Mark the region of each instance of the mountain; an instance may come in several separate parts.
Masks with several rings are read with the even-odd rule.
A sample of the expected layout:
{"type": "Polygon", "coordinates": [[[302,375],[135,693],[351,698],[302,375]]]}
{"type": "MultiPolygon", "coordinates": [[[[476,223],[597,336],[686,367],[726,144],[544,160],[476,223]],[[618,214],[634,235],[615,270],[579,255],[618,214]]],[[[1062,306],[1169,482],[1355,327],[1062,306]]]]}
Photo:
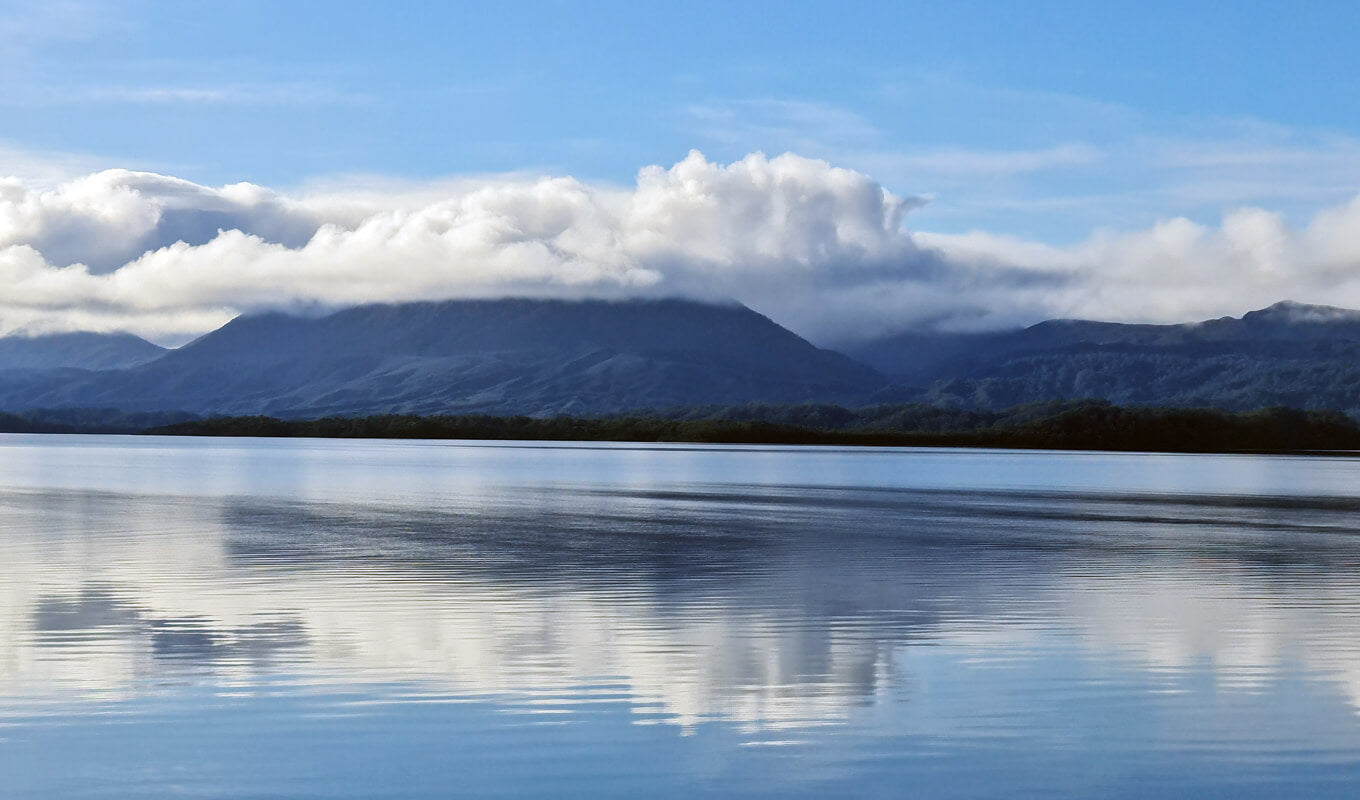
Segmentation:
{"type": "Polygon", "coordinates": [[[0,371],[17,370],[41,370],[71,368],[86,370],[102,370],[126,368],[149,362],[166,354],[165,349],[130,334],[65,333],[32,336],[20,335],[0,337],[0,371]]]}
{"type": "Polygon", "coordinates": [[[848,354],[888,375],[897,384],[879,397],[982,408],[1000,408],[1021,403],[1093,397],[1117,403],[1216,407],[1235,411],[1283,404],[1308,409],[1337,409],[1360,415],[1360,311],[1286,301],[1242,316],[1171,325],[1126,324],[1075,320],[1051,320],[1020,330],[968,334],[908,333],[844,348],[848,354]]]}
{"type": "Polygon", "coordinates": [[[181,410],[201,414],[267,414],[286,417],[387,413],[592,414],[701,403],[798,402],[816,399],[856,401],[885,384],[879,373],[840,354],[818,348],[748,308],[678,300],[580,301],[507,299],[360,306],[315,319],[276,313],[240,318],[150,363],[75,379],[67,376],[0,382],[0,408],[105,408],[142,411],[181,410]]]}
{"type": "Polygon", "coordinates": [[[846,355],[818,348],[744,306],[675,300],[579,301],[507,299],[360,306],[317,318],[278,313],[241,317],[185,346],[168,352],[135,337],[86,334],[0,339],[0,412],[47,411],[43,419],[66,420],[76,409],[97,410],[109,419],[130,419],[129,414],[268,415],[287,418],[394,413],[592,415],[684,406],[824,402],[853,405],[908,402],[990,411],[1030,403],[1097,398],[1121,405],[1197,406],[1240,411],[1275,405],[1341,410],[1360,418],[1360,311],[1286,302],[1236,317],[1165,326],[1054,319],[1018,330],[968,334],[913,332],[852,346],[846,355]]]}

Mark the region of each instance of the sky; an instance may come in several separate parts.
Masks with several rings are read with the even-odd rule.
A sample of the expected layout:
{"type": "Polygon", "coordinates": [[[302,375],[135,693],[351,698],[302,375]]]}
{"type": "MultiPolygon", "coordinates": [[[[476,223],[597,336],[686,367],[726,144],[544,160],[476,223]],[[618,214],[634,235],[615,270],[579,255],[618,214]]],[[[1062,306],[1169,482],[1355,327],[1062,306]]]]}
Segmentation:
{"type": "Polygon", "coordinates": [[[203,332],[244,311],[461,296],[686,295],[737,299],[823,343],[917,326],[1002,327],[1059,315],[1168,322],[1239,313],[1283,299],[1360,304],[1360,103],[1357,3],[590,3],[104,2],[0,0],[0,177],[0,312],[0,330],[123,329],[167,341],[203,332]]]}

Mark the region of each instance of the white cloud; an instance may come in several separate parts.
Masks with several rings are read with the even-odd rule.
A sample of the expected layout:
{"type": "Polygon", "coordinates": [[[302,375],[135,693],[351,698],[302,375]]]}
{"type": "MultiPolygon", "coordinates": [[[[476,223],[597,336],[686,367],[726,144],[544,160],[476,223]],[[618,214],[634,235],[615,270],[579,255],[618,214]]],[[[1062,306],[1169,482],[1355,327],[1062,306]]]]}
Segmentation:
{"type": "Polygon", "coordinates": [[[1360,307],[1360,198],[1319,212],[1305,226],[1292,226],[1280,214],[1257,208],[1242,208],[1226,212],[1217,228],[1180,218],[1168,219],[1144,230],[1123,233],[1100,232],[1070,247],[1055,247],[980,232],[958,236],[920,235],[923,245],[938,248],[956,260],[1014,267],[1043,267],[1065,277],[1043,303],[1052,314],[1116,320],[1173,322],[1236,314],[1284,299],[1360,307]]]}
{"type": "Polygon", "coordinates": [[[298,204],[257,186],[241,184],[212,189],[179,179],[143,172],[108,170],[64,183],[53,189],[34,188],[15,178],[0,180],[0,248],[25,245],[41,253],[48,263],[58,267],[80,263],[96,274],[115,270],[146,252],[179,242],[202,245],[216,236],[218,230],[246,230],[270,240],[297,245],[305,243],[320,225],[320,220],[298,204]]]}
{"type": "Polygon", "coordinates": [[[899,75],[887,87],[867,78],[855,93],[832,102],[774,98],[714,99],[682,107],[676,121],[690,137],[728,155],[755,149],[799,152],[868,174],[895,191],[930,197],[931,201],[915,218],[916,226],[955,234],[977,227],[994,232],[1070,242],[1099,227],[1142,228],[1168,217],[1183,216],[1202,222],[1214,220],[1225,209],[1257,204],[1285,214],[1296,225],[1319,207],[1347,200],[1360,184],[1360,138],[1335,129],[1278,124],[1246,116],[1226,117],[1196,113],[1167,116],[1093,98],[972,83],[947,73],[899,75]]]}
{"type": "Polygon", "coordinates": [[[289,197],[248,183],[213,189],[162,175],[111,170],[42,190],[11,178],[0,185],[0,273],[6,281],[0,309],[4,327],[61,328],[101,323],[159,336],[183,335],[182,325],[268,307],[497,295],[558,296],[657,294],[739,299],[795,315],[814,308],[819,294],[874,281],[909,278],[922,259],[900,225],[908,205],[865,176],[802,157],[753,155],[725,167],[694,153],[669,169],[645,167],[632,190],[589,185],[571,178],[489,178],[444,184],[440,197],[419,189],[333,191],[289,197]]]}
{"type": "Polygon", "coordinates": [[[1133,232],[1100,232],[1064,248],[981,232],[952,236],[908,232],[902,221],[915,202],[895,196],[865,175],[794,155],[752,155],[729,165],[713,164],[696,151],[670,168],[645,167],[632,188],[591,184],[568,177],[490,176],[424,184],[333,184],[288,194],[245,183],[213,188],[153,173],[111,170],[45,187],[11,178],[0,182],[0,330],[126,329],[168,341],[211,329],[238,313],[274,308],[331,307],[369,302],[500,296],[576,297],[673,296],[740,300],[817,341],[837,341],[926,323],[958,328],[1019,324],[1057,315],[1113,319],[1174,321],[1237,313],[1284,299],[1360,305],[1360,199],[1321,212],[1301,228],[1267,210],[1249,208],[1230,211],[1216,228],[1178,217],[1133,232]]]}

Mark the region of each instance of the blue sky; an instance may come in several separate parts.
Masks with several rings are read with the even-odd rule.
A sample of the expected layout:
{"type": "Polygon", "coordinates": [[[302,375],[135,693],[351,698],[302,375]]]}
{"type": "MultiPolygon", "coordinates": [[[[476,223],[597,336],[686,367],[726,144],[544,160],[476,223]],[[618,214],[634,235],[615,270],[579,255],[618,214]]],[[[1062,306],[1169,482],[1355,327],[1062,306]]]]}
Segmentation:
{"type": "Polygon", "coordinates": [[[941,233],[981,229],[1051,242],[1075,241],[1097,228],[1134,229],[1177,214],[1212,223],[1226,207],[1261,204],[1297,217],[1350,196],[1360,176],[1360,62],[1354,42],[1360,27],[1360,5],[1352,3],[574,3],[438,3],[268,2],[71,4],[7,2],[0,30],[0,142],[26,154],[88,157],[89,163],[140,167],[214,184],[245,180],[279,187],[353,172],[414,178],[524,170],[628,184],[644,164],[673,164],[693,147],[724,163],[756,150],[774,154],[789,150],[867,172],[897,194],[931,198],[912,225],[941,233]]]}
{"type": "Polygon", "coordinates": [[[1165,322],[1241,313],[1285,298],[1360,307],[1360,58],[1360,4],[1257,2],[610,3],[100,2],[96,0],[0,0],[0,276],[0,330],[126,329],[174,341],[255,309],[478,295],[610,296],[640,294],[735,298],[822,342],[922,325],[969,329],[1015,325],[1060,315],[1165,322]]]}

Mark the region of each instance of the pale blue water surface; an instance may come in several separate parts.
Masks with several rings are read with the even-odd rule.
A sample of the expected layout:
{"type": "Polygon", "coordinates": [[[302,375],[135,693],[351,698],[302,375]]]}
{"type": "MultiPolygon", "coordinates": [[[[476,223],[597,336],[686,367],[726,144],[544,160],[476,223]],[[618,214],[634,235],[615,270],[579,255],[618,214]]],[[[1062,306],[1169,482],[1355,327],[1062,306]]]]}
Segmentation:
{"type": "Polygon", "coordinates": [[[7,798],[328,797],[1358,797],[1360,787],[1360,459],[1308,457],[1184,456],[898,449],[0,436],[0,795],[7,798]]]}

